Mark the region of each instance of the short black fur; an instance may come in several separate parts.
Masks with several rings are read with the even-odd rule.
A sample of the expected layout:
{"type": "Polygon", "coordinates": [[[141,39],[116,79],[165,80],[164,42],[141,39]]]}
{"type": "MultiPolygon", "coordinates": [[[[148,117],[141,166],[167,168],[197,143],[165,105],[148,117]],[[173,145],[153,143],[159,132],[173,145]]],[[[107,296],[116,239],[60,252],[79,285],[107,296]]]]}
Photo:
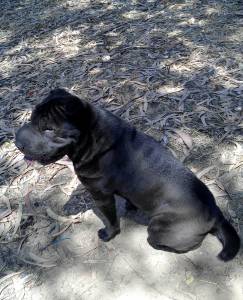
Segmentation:
{"type": "Polygon", "coordinates": [[[66,154],[73,162],[76,173],[80,180],[90,192],[96,204],[96,212],[106,226],[97,233],[103,241],[108,241],[116,236],[120,231],[119,220],[117,216],[114,196],[119,195],[128,200],[130,209],[140,209],[146,213],[150,219],[148,230],[148,243],[156,249],[178,253],[184,253],[200,246],[205,236],[210,233],[216,236],[222,244],[223,248],[218,257],[225,262],[235,257],[240,247],[240,240],[236,231],[225,218],[217,205],[211,192],[193,173],[180,162],[162,145],[151,137],[140,132],[122,120],[106,110],[96,107],[84,101],[62,89],[51,91],[49,96],[33,110],[30,125],[29,123],[20,128],[16,136],[16,144],[22,152],[36,160],[46,164],[52,162],[66,154]]]}

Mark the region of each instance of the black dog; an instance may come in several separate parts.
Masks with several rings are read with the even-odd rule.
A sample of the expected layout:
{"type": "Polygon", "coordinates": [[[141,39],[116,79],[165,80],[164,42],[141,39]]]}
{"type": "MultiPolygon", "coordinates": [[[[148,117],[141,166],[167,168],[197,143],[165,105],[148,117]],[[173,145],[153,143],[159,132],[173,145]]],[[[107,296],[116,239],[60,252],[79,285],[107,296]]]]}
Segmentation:
{"type": "Polygon", "coordinates": [[[119,195],[126,199],[134,206],[145,212],[150,218],[148,229],[148,241],[151,246],[157,249],[179,253],[183,253],[199,247],[205,236],[209,233],[216,235],[223,245],[223,250],[219,253],[219,258],[226,261],[234,258],[240,247],[240,240],[235,230],[225,218],[215,203],[214,197],[205,185],[188,169],[175,159],[169,151],[151,137],[139,132],[133,127],[104,109],[97,108],[62,89],[53,90],[41,104],[37,105],[32,114],[30,123],[25,125],[19,129],[16,135],[16,146],[24,153],[26,157],[44,164],[49,164],[56,161],[67,154],[72,161],[78,177],[91,193],[105,225],[105,228],[99,230],[98,235],[104,241],[108,241],[116,236],[120,232],[119,221],[116,213],[114,195],[119,195]]]}

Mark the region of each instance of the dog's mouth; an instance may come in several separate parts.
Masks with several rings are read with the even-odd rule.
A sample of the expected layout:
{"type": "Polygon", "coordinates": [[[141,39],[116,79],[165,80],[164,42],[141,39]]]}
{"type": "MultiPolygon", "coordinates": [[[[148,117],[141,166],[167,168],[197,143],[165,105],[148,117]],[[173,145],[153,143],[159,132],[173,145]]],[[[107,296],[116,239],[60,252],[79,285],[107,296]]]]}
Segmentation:
{"type": "Polygon", "coordinates": [[[35,161],[33,158],[25,155],[24,158],[24,159],[28,166],[33,165],[35,161]]]}
{"type": "Polygon", "coordinates": [[[31,165],[35,163],[35,162],[39,163],[43,165],[46,165],[50,163],[50,162],[42,158],[35,158],[28,155],[26,155],[25,154],[24,159],[28,165],[31,165]]]}
{"type": "Polygon", "coordinates": [[[36,157],[28,155],[24,155],[24,159],[28,165],[34,164],[36,162],[42,165],[48,165],[52,163],[54,163],[61,158],[62,158],[62,157],[65,153],[64,154],[60,154],[52,157],[47,158],[42,156],[40,157],[36,157]]]}
{"type": "Polygon", "coordinates": [[[35,159],[24,157],[25,161],[26,161],[27,165],[34,165],[37,164],[35,163],[40,164],[44,166],[49,164],[53,162],[52,161],[48,161],[41,159],[35,159]]]}

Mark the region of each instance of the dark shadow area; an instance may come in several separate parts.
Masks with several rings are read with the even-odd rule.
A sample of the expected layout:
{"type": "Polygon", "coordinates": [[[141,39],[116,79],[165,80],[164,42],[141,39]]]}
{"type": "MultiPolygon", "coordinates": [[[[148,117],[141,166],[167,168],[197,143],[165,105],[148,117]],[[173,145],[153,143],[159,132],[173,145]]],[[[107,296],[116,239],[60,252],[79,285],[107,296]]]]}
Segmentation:
{"type": "MultiPolygon", "coordinates": [[[[205,177],[208,181],[221,178],[230,200],[218,202],[227,216],[233,222],[242,236],[243,228],[242,218],[243,212],[240,200],[240,184],[232,183],[230,177],[242,177],[242,172],[232,173],[232,162],[228,164],[222,161],[222,153],[235,151],[235,143],[242,144],[242,86],[243,82],[242,61],[243,44],[240,29],[242,22],[240,1],[196,1],[86,1],[20,1],[0,1],[2,13],[0,20],[0,53],[1,57],[0,84],[1,107],[0,114],[1,171],[0,176],[1,191],[15,180],[16,193],[7,191],[4,195],[9,198],[14,213],[9,223],[13,233],[18,215],[19,203],[23,201],[23,213],[16,241],[9,242],[5,238],[0,250],[1,276],[7,276],[10,272],[38,273],[43,282],[52,281],[52,272],[61,277],[67,261],[59,260],[60,274],[31,265],[19,260],[17,252],[23,249],[43,249],[41,255],[49,255],[57,252],[57,257],[76,257],[70,248],[76,245],[72,238],[73,233],[92,227],[80,237],[84,243],[97,233],[87,220],[84,226],[76,224],[65,233],[53,239],[52,233],[64,229],[59,223],[46,214],[47,207],[51,206],[52,210],[63,216],[63,204],[65,214],[84,212],[92,207],[92,201],[81,185],[69,195],[66,184],[60,193],[59,182],[49,181],[57,169],[39,169],[37,175],[17,160],[13,165],[12,156],[17,153],[10,146],[14,137],[13,133],[28,117],[30,109],[39,102],[55,87],[66,87],[89,101],[106,108],[167,145],[192,168],[201,170],[215,164],[219,172],[214,170],[205,177]],[[181,129],[193,142],[193,148],[187,149],[172,129],[181,129]],[[28,182],[31,186],[30,201],[33,207],[31,212],[24,190],[29,189],[28,182]],[[21,191],[18,185],[22,174],[21,191]],[[50,275],[45,280],[46,272],[50,275]]],[[[169,267],[159,270],[154,267],[148,268],[147,260],[148,250],[140,251],[139,242],[132,242],[133,234],[143,221],[142,215],[125,214],[123,201],[118,206],[120,214],[126,223],[125,230],[114,244],[115,251],[109,244],[98,244],[97,257],[88,259],[106,260],[111,255],[108,263],[94,263],[97,273],[107,273],[96,299],[101,298],[109,287],[109,280],[114,282],[114,288],[129,285],[129,279],[120,283],[115,279],[135,274],[142,283],[158,296],[177,282],[176,290],[181,291],[185,299],[195,299],[194,294],[204,283],[206,289],[217,291],[219,295],[201,293],[199,299],[233,299],[225,283],[232,273],[242,261],[242,254],[228,267],[223,267],[210,258],[214,254],[203,247],[204,256],[198,252],[193,256],[177,256],[176,262],[169,262],[179,271],[169,267]],[[126,254],[136,263],[127,268],[126,260],[120,260],[121,269],[120,274],[110,262],[126,254]],[[160,282],[161,287],[158,291],[155,282],[160,282]],[[153,278],[153,269],[158,279],[153,278]],[[185,273],[185,282],[180,276],[185,273]],[[149,284],[145,280],[152,278],[149,284]]],[[[85,255],[69,261],[79,264],[84,274],[90,273],[90,264],[83,262],[85,255]]],[[[50,287],[49,294],[50,299],[57,299],[57,294],[50,287]]],[[[179,292],[175,298],[165,293],[170,299],[181,299],[179,292]]],[[[69,299],[64,295],[59,292],[58,299],[69,299]]],[[[161,253],[164,263],[169,257],[161,253]]],[[[89,243],[96,248],[96,240],[89,243]]],[[[241,170],[241,164],[233,170],[241,170]]],[[[71,180],[70,176],[62,182],[71,180]]],[[[7,232],[6,227],[1,235],[7,232]]]]}

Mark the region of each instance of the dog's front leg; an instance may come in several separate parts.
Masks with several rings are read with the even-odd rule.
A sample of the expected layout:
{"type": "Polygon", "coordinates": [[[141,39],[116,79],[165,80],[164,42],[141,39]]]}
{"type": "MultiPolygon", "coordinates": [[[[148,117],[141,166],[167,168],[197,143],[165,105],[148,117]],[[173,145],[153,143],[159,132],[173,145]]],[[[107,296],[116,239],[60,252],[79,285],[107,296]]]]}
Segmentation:
{"type": "Polygon", "coordinates": [[[110,240],[120,233],[120,227],[119,220],[117,216],[115,201],[115,199],[113,195],[105,195],[101,193],[95,193],[91,192],[92,195],[95,201],[95,208],[93,209],[95,214],[101,219],[105,226],[105,228],[99,229],[98,234],[99,238],[106,242],[110,240]]]}

